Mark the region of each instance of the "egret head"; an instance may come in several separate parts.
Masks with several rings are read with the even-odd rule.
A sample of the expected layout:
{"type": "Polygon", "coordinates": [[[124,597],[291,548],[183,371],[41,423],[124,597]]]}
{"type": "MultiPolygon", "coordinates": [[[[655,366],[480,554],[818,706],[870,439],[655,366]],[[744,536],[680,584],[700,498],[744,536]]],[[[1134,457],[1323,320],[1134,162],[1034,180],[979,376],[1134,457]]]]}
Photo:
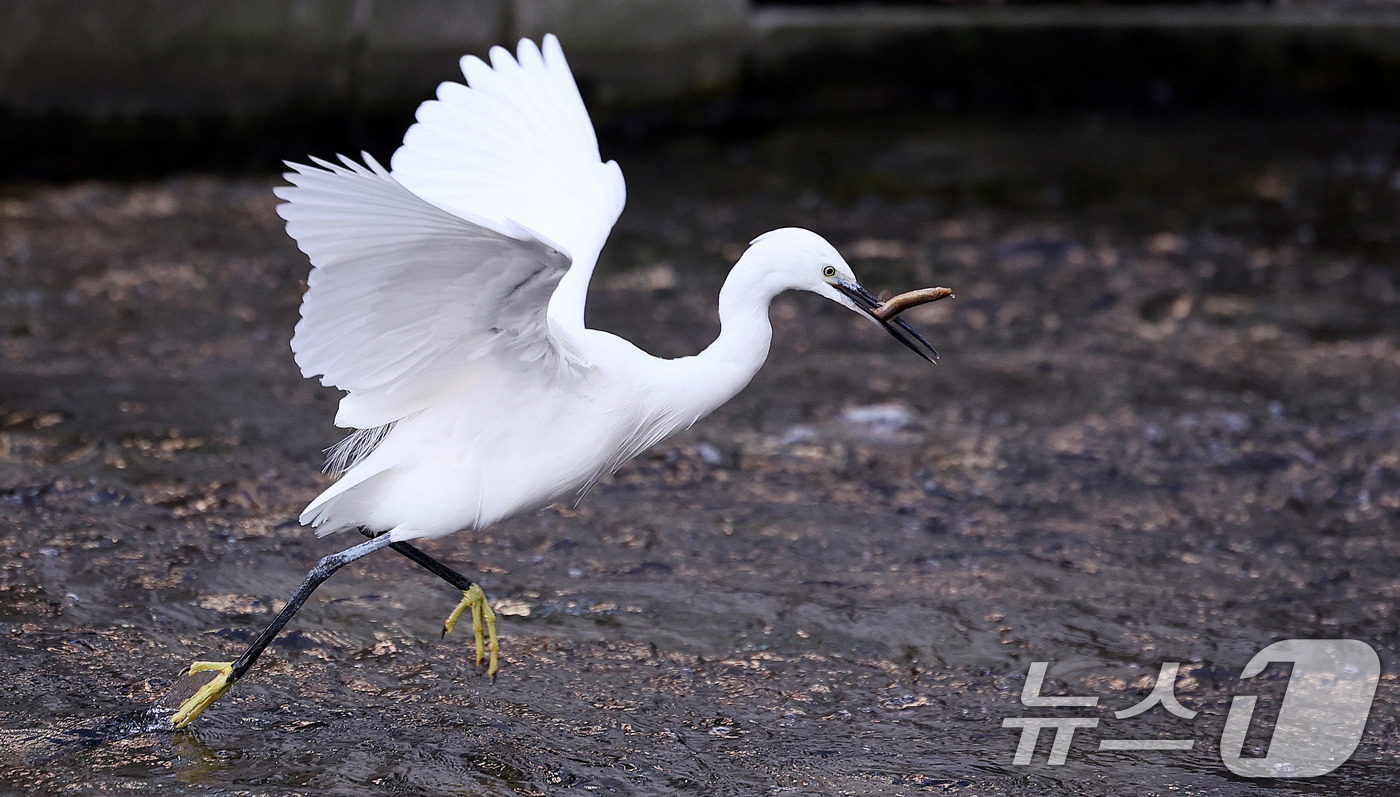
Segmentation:
{"type": "Polygon", "coordinates": [[[861,285],[840,253],[826,240],[813,232],[799,228],[782,228],[764,234],[753,240],[744,258],[759,258],[768,269],[767,278],[777,280],[775,293],[782,290],[804,290],[819,294],[871,319],[907,347],[931,363],[937,360],[938,354],[934,347],[905,321],[897,316],[884,318],[873,313],[882,302],[861,285]]]}

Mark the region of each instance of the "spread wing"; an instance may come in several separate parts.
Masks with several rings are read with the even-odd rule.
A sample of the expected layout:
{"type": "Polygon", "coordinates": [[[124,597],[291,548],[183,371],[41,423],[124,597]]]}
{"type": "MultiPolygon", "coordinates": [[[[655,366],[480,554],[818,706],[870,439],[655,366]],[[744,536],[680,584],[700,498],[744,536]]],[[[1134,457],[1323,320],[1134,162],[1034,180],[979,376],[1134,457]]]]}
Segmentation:
{"type": "Polygon", "coordinates": [[[463,57],[460,65],[469,86],[447,81],[439,86],[436,99],[421,104],[403,143],[391,158],[392,175],[408,189],[440,207],[459,214],[499,222],[509,220],[549,237],[573,258],[574,265],[551,308],[551,316],[559,323],[581,329],[588,282],[600,251],[625,202],[625,184],[616,162],[601,162],[595,133],[557,39],[547,34],[539,47],[527,39],[520,41],[516,58],[502,47],[491,48],[489,66],[474,56],[463,57]]]}
{"type": "Polygon", "coordinates": [[[478,378],[523,370],[540,378],[564,378],[581,367],[571,352],[570,334],[582,328],[587,287],[598,253],[624,203],[625,188],[616,163],[601,163],[593,130],[557,40],[547,35],[543,50],[522,39],[517,60],[501,47],[491,50],[492,67],[471,56],[461,61],[469,86],[444,82],[436,100],[424,103],[388,171],[366,156],[367,166],[342,158],[344,164],[292,165],[278,211],[313,266],[292,346],[303,373],[346,391],[336,418],[337,425],[367,429],[391,423],[420,410],[478,378]]]}
{"type": "Polygon", "coordinates": [[[286,202],[278,207],[289,232],[314,265],[291,346],[303,374],[346,391],[335,422],[344,427],[369,428],[388,424],[422,409],[447,392],[489,369],[533,369],[541,375],[561,375],[576,367],[560,340],[568,332],[551,328],[547,318],[547,303],[571,262],[556,246],[518,225],[466,218],[437,208],[401,186],[369,156],[367,167],[343,158],[344,166],[318,161],[319,168],[294,164],[286,177],[292,185],[275,191],[286,202]]]}

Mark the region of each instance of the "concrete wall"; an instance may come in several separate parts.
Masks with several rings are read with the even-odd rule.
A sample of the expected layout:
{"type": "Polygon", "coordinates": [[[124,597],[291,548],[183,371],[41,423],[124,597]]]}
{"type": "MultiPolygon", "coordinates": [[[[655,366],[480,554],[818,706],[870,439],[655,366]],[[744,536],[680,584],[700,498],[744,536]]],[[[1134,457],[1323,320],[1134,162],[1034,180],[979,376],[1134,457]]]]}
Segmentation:
{"type": "Polygon", "coordinates": [[[1207,61],[1224,47],[1245,55],[1229,55],[1250,71],[1288,69],[1299,51],[1319,53],[1298,85],[1334,78],[1338,52],[1350,67],[1342,79],[1353,82],[1376,70],[1390,74],[1400,62],[1400,5],[1348,4],[1157,6],[1105,3],[1034,6],[887,7],[860,3],[808,8],[752,7],[751,0],[0,0],[0,116],[24,119],[59,110],[90,121],[144,115],[258,118],[288,111],[304,116],[317,110],[401,108],[429,95],[439,81],[460,77],[455,62],[463,52],[485,53],[490,46],[553,32],[559,35],[593,109],[712,95],[737,86],[742,75],[777,92],[801,91],[822,80],[879,81],[883,70],[905,70],[896,80],[941,70],[952,77],[992,71],[1000,61],[1026,61],[1025,73],[1003,70],[1005,82],[1023,84],[1063,59],[1064,32],[1091,33],[1090,71],[1110,72],[1133,57],[1133,36],[1144,30],[1176,44],[1188,60],[1207,61]],[[899,58],[869,59],[864,73],[850,57],[890,50],[892,42],[902,48],[899,58]],[[925,57],[925,50],[966,51],[964,61],[925,57]]]}
{"type": "Polygon", "coordinates": [[[552,31],[559,35],[581,80],[593,84],[593,94],[607,101],[643,101],[720,88],[738,76],[750,15],[747,0],[63,0],[0,0],[0,104],[17,113],[68,111],[90,116],[140,114],[254,114],[274,111],[294,103],[373,105],[387,99],[422,95],[439,81],[456,76],[456,61],[465,51],[483,54],[490,46],[552,31]]]}

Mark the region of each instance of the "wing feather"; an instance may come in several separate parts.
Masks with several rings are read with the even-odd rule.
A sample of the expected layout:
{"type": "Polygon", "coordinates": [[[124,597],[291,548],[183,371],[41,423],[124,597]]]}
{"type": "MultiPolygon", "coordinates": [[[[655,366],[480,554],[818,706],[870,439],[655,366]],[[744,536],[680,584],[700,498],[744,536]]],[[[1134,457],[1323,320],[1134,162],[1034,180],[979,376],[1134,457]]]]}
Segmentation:
{"type": "Polygon", "coordinates": [[[278,207],[290,234],[314,264],[291,346],[303,373],[348,392],[337,416],[338,425],[364,429],[386,425],[429,406],[446,392],[488,371],[531,369],[538,375],[558,375],[575,368],[546,319],[549,300],[571,263],[555,244],[513,223],[473,218],[445,211],[410,192],[366,154],[367,166],[342,158],[343,166],[317,159],[317,167],[290,164],[289,185],[275,191],[286,202],[278,207]]]}
{"type": "MultiPolygon", "coordinates": [[[[546,35],[541,47],[522,39],[515,56],[499,46],[489,52],[490,63],[470,55],[460,61],[466,84],[443,83],[435,99],[423,104],[387,170],[366,156],[367,166],[342,156],[339,163],[313,158],[314,167],[290,164],[289,186],[276,190],[287,229],[314,264],[292,345],[303,373],[346,391],[336,420],[341,426],[369,429],[396,422],[484,376],[500,380],[507,370],[539,378],[565,378],[587,367],[572,337],[582,327],[587,286],[599,251],[625,201],[625,185],[616,162],[602,163],[593,128],[557,39],[546,35]]],[[[358,459],[365,445],[346,448],[342,460],[358,459]]]]}
{"type": "Polygon", "coordinates": [[[438,88],[437,99],[421,104],[416,121],[391,160],[393,176],[404,186],[435,205],[456,214],[499,222],[511,221],[540,233],[570,255],[573,265],[551,302],[551,320],[573,329],[582,329],[587,286],[598,254],[625,202],[625,185],[616,162],[601,162],[596,135],[556,37],[549,35],[538,48],[531,40],[521,40],[515,56],[499,46],[489,52],[490,64],[472,55],[460,61],[467,85],[447,81],[438,88]]]}

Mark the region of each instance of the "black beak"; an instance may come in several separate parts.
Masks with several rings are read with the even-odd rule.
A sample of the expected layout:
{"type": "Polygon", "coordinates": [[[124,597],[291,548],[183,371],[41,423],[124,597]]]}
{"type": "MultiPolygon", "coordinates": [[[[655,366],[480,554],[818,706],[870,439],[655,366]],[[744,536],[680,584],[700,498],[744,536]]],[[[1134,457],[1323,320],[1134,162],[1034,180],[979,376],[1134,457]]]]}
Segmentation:
{"type": "Polygon", "coordinates": [[[904,345],[930,363],[936,363],[940,356],[935,348],[905,321],[897,316],[887,321],[876,317],[870,312],[882,304],[880,300],[859,284],[836,281],[832,285],[848,297],[862,310],[904,345]]]}

